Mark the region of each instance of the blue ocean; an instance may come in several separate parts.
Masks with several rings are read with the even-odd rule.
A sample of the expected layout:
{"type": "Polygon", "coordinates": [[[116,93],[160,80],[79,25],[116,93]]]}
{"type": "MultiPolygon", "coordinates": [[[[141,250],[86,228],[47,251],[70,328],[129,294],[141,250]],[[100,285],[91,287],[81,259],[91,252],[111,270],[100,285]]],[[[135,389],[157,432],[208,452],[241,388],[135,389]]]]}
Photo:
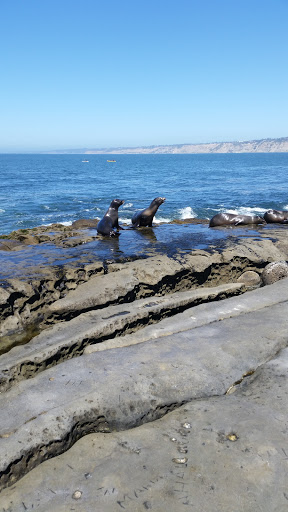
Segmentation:
{"type": "Polygon", "coordinates": [[[57,223],[69,225],[75,220],[85,218],[101,218],[114,198],[124,199],[125,203],[119,210],[120,223],[128,225],[134,212],[147,207],[156,196],[166,196],[166,201],[159,209],[155,218],[156,223],[169,222],[175,219],[198,218],[210,219],[214,214],[224,211],[252,214],[262,214],[269,208],[284,210],[288,208],[286,181],[288,173],[288,153],[271,153],[269,154],[228,154],[168,155],[49,155],[31,154],[27,155],[5,154],[0,155],[0,173],[1,179],[0,200],[0,235],[16,230],[57,223]]]}

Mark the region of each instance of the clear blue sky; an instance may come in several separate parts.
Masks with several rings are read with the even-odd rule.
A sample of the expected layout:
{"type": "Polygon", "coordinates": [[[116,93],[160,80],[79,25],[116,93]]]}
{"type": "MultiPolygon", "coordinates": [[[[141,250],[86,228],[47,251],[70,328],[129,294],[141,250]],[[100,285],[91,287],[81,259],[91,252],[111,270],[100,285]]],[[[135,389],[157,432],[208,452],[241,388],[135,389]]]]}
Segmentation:
{"type": "Polygon", "coordinates": [[[288,0],[141,0],[0,0],[0,61],[1,69],[0,92],[0,152],[31,151],[67,148],[128,146],[190,143],[255,139],[288,136],[288,0]]]}

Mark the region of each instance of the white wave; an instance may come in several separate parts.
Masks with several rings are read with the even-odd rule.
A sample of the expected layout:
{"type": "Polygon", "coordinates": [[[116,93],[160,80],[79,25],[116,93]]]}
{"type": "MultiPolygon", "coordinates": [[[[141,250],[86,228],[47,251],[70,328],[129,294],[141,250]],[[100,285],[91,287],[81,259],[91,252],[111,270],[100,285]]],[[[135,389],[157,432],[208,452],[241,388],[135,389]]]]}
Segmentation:
{"type": "Polygon", "coordinates": [[[170,218],[159,217],[157,218],[154,217],[153,222],[157,224],[158,223],[170,223],[172,219],[170,218]]]}
{"type": "Polygon", "coordinates": [[[288,210],[288,204],[282,208],[285,210],[288,210]]]}
{"type": "MultiPolygon", "coordinates": [[[[171,218],[157,217],[159,218],[154,217],[153,219],[153,223],[157,224],[162,223],[167,223],[171,222],[172,219],[171,218]]],[[[131,225],[131,219],[129,218],[119,217],[119,222],[120,224],[131,225]]]]}
{"type": "Polygon", "coordinates": [[[180,215],[180,219],[185,220],[183,219],[193,218],[197,217],[197,215],[190,206],[184,208],[179,210],[180,215]]]}
{"type": "Polygon", "coordinates": [[[131,208],[133,205],[133,203],[129,202],[131,203],[124,203],[123,208],[123,209],[127,208],[131,208]]]}
{"type": "Polygon", "coordinates": [[[44,209],[46,210],[50,210],[50,207],[46,205],[44,205],[44,209]]]}
{"type": "MultiPolygon", "coordinates": [[[[53,224],[60,224],[65,226],[69,226],[72,225],[72,221],[65,221],[59,222],[61,221],[56,221],[51,223],[46,224],[48,223],[43,223],[42,226],[47,227],[51,226],[53,224]]],[[[46,219],[42,219],[42,223],[44,220],[46,219]]]]}
{"type": "Polygon", "coordinates": [[[131,224],[131,219],[119,217],[119,222],[120,224],[124,224],[126,225],[131,224]]]}
{"type": "Polygon", "coordinates": [[[0,213],[4,213],[5,211],[5,209],[1,209],[0,207],[0,213]]]}
{"type": "Polygon", "coordinates": [[[221,214],[222,212],[233,214],[238,214],[239,212],[238,210],[228,209],[222,209],[221,214]]]}
{"type": "Polygon", "coordinates": [[[66,226],[70,226],[72,225],[72,221],[60,221],[56,223],[59,224],[66,226]]]}
{"type": "Polygon", "coordinates": [[[236,209],[227,209],[223,208],[222,207],[221,212],[225,212],[233,214],[250,215],[259,215],[263,214],[268,210],[260,207],[247,207],[243,206],[236,209]]]}

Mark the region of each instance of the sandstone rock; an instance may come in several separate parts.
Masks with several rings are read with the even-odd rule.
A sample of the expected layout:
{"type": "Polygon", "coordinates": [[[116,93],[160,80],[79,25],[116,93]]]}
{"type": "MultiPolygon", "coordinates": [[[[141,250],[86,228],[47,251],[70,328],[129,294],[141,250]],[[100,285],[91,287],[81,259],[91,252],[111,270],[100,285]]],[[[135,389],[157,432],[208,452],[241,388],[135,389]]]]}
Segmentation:
{"type": "Polygon", "coordinates": [[[17,248],[22,245],[21,244],[19,241],[6,239],[1,239],[0,242],[0,250],[7,251],[11,251],[16,248],[17,248]]]}
{"type": "Polygon", "coordinates": [[[276,358],[256,370],[255,375],[240,386],[233,395],[226,395],[193,401],[159,419],[128,431],[90,434],[79,440],[70,450],[40,465],[11,487],[2,491],[0,499],[3,511],[20,512],[36,510],[40,512],[61,512],[73,510],[80,512],[122,512],[144,512],[148,510],[155,512],[237,512],[287,512],[287,451],[286,447],[287,417],[283,405],[287,399],[288,354],[286,349],[276,358]]]}
{"type": "Polygon", "coordinates": [[[8,279],[7,282],[13,290],[24,296],[28,297],[32,297],[34,293],[33,287],[29,283],[22,281],[18,279],[8,279]]]}
{"type": "Polygon", "coordinates": [[[243,283],[248,287],[256,287],[260,285],[261,281],[261,279],[258,273],[253,271],[246,271],[248,272],[244,272],[237,280],[239,282],[243,283]]]}
{"type": "Polygon", "coordinates": [[[18,331],[22,326],[22,324],[20,320],[18,315],[11,315],[1,322],[0,331],[0,336],[7,335],[10,333],[18,331]]]}
{"type": "Polygon", "coordinates": [[[10,295],[8,291],[1,287],[0,288],[0,306],[6,305],[6,304],[8,300],[10,295]]]}
{"type": "Polygon", "coordinates": [[[277,261],[268,264],[263,271],[262,276],[262,280],[265,285],[268,285],[273,283],[288,276],[288,264],[284,261],[277,261]]]}
{"type": "Polygon", "coordinates": [[[72,228],[77,229],[96,228],[98,224],[99,220],[98,218],[96,219],[81,219],[77,220],[72,223],[72,228]]]}
{"type": "MultiPolygon", "coordinates": [[[[259,468],[269,470],[268,479],[273,466],[271,456],[277,453],[277,467],[283,476],[283,443],[287,426],[285,408],[286,392],[284,370],[288,368],[286,360],[280,362],[278,383],[266,410],[259,411],[257,425],[247,425],[246,404],[239,404],[236,392],[227,394],[231,387],[237,387],[242,380],[266,363],[287,346],[287,302],[280,297],[279,290],[287,294],[287,284],[282,282],[247,293],[238,299],[237,316],[221,320],[223,312],[216,322],[206,316],[207,322],[203,326],[137,345],[72,358],[29,379],[31,364],[27,370],[26,381],[19,382],[15,387],[0,395],[1,419],[0,446],[0,464],[3,486],[13,483],[13,493],[15,480],[44,460],[69,448],[78,437],[92,431],[101,432],[129,429],[155,420],[184,403],[193,402],[195,410],[182,419],[177,432],[170,425],[162,435],[164,457],[166,441],[170,446],[169,461],[184,467],[186,457],[189,461],[189,479],[205,451],[207,458],[207,466],[219,475],[218,467],[211,463],[211,447],[215,447],[215,457],[221,447],[225,449],[218,464],[224,469],[227,454],[231,453],[228,473],[239,470],[232,489],[241,480],[241,473],[253,482],[259,468]],[[241,303],[250,293],[258,302],[263,294],[274,302],[273,292],[279,297],[277,303],[253,312],[241,312],[241,303]],[[201,408],[200,420],[206,416],[213,400],[219,401],[221,397],[229,405],[236,401],[235,408],[224,410],[220,402],[216,408],[219,414],[217,424],[211,423],[215,410],[204,425],[196,424],[196,412],[201,408]],[[186,437],[183,432],[190,430],[204,452],[189,446],[189,455],[182,451],[186,449],[184,443],[177,444],[178,435],[186,437]],[[274,449],[275,427],[280,437],[274,449]],[[272,403],[274,408],[270,420],[266,421],[272,403]],[[262,432],[261,448],[256,442],[262,432]],[[231,450],[239,445],[237,457],[231,450]],[[267,467],[267,456],[272,465],[267,467]]],[[[257,389],[251,402],[250,419],[255,418],[255,407],[265,399],[271,386],[267,379],[272,372],[269,367],[267,376],[257,389]]],[[[157,450],[159,439],[148,448],[147,455],[153,453],[160,462],[163,454],[157,450]]],[[[143,445],[141,441],[132,453],[138,456],[143,445]]],[[[262,476],[256,487],[260,495],[263,491],[262,476]]],[[[166,464],[165,478],[171,474],[170,465],[166,464]]],[[[66,478],[71,478],[70,468],[65,465],[66,478]]],[[[271,483],[271,488],[278,480],[278,469],[271,483]]],[[[127,451],[123,443],[120,447],[120,457],[127,451]]],[[[216,486],[227,491],[220,479],[216,486]]],[[[83,486],[73,485],[70,494],[83,486]]],[[[196,469],[198,473],[206,475],[206,469],[196,469]]],[[[214,304],[210,304],[211,315],[214,315],[214,304]]],[[[235,508],[218,508],[227,512],[235,508]]],[[[12,350],[16,355],[19,351],[18,347],[12,350]]],[[[225,303],[219,305],[224,311],[225,303]]],[[[143,460],[142,469],[147,464],[143,460]]],[[[98,475],[104,470],[99,468],[98,475]]],[[[88,474],[93,470],[84,470],[88,474]]]]}

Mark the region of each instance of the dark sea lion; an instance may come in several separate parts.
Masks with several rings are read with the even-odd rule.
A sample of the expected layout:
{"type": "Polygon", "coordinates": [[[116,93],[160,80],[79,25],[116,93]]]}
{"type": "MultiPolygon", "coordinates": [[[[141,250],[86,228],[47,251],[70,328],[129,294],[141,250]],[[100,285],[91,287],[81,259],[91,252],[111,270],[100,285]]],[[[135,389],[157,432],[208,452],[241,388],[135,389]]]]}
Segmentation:
{"type": "Polygon", "coordinates": [[[166,198],[164,197],[156,197],[151,203],[149,207],[139,212],[136,212],[133,216],[131,221],[132,221],[133,228],[136,228],[142,226],[147,226],[152,227],[152,222],[155,215],[160,205],[164,202],[166,198]]]}
{"type": "Polygon", "coordinates": [[[280,211],[271,209],[264,213],[264,218],[267,223],[288,223],[288,211],[280,211]]]}
{"type": "Polygon", "coordinates": [[[228,225],[243,225],[256,224],[265,223],[265,220],[261,217],[256,215],[252,216],[237,214],[223,213],[219,213],[212,217],[209,224],[209,227],[223,226],[228,225]]]}
{"type": "Polygon", "coordinates": [[[124,200],[114,199],[111,203],[103,218],[99,222],[97,226],[97,232],[102,235],[107,236],[116,236],[115,227],[117,230],[125,228],[119,227],[118,218],[118,209],[124,202],[124,200]]]}

